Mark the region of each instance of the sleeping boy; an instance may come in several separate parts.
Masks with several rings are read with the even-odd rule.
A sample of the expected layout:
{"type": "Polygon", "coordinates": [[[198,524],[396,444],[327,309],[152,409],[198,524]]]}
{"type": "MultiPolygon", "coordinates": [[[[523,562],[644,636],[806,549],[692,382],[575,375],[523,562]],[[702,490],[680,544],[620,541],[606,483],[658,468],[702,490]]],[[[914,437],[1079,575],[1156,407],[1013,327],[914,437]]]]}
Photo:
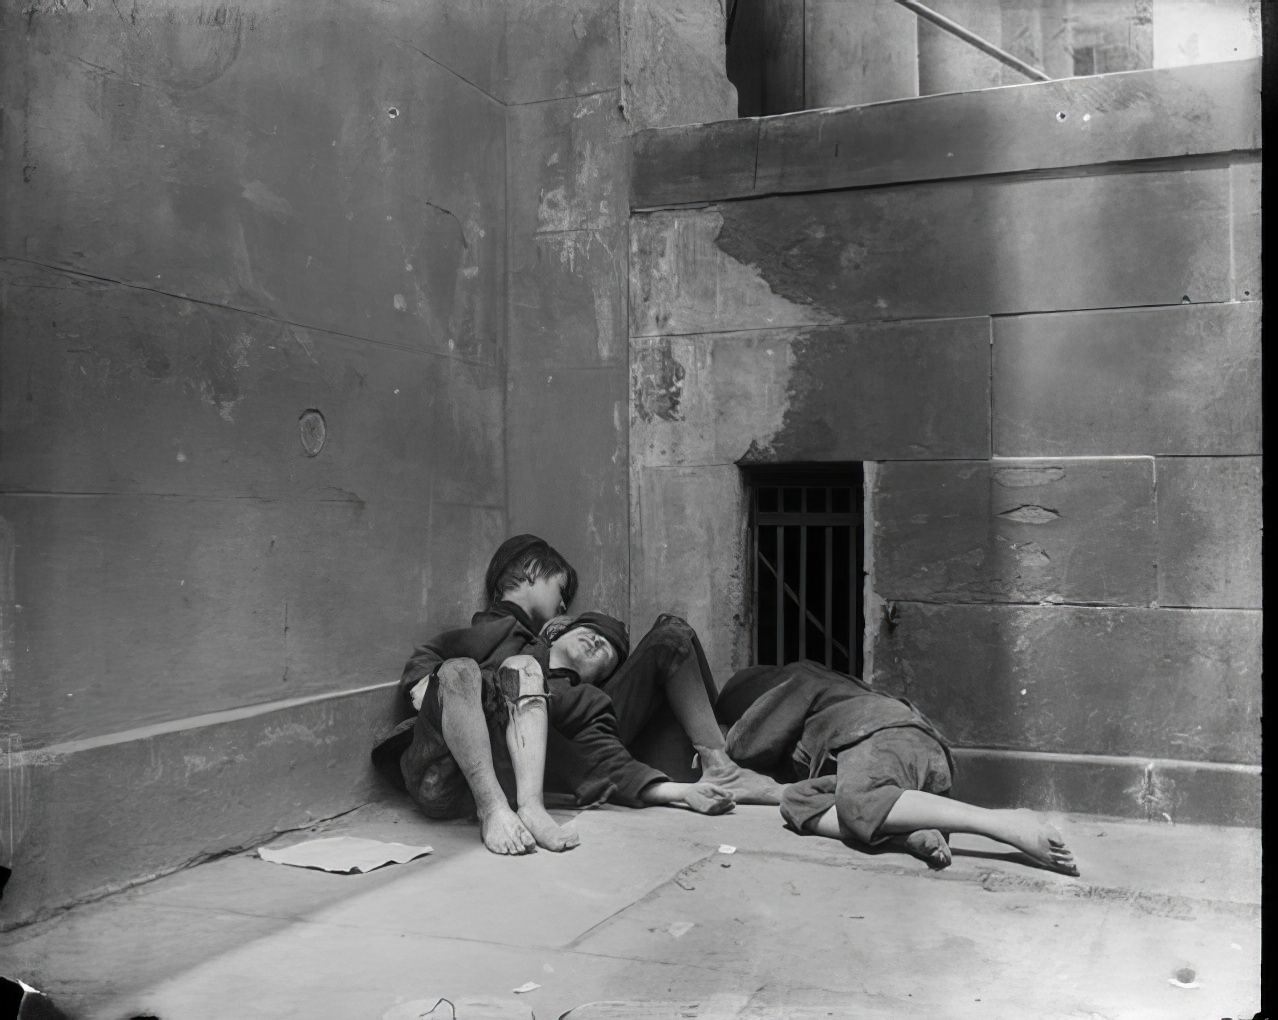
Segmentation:
{"type": "Polygon", "coordinates": [[[754,667],[734,673],[715,702],[720,722],[730,725],[726,749],[734,760],[788,782],[781,796],[781,812],[787,825],[800,834],[825,836],[872,846],[889,842],[942,869],[951,862],[948,833],[972,832],[1013,846],[1041,867],[1074,876],[1079,870],[1059,831],[1031,811],[986,809],[948,797],[954,768],[951,753],[935,726],[909,702],[873,690],[860,681],[807,660],[787,665],[754,667]]]}

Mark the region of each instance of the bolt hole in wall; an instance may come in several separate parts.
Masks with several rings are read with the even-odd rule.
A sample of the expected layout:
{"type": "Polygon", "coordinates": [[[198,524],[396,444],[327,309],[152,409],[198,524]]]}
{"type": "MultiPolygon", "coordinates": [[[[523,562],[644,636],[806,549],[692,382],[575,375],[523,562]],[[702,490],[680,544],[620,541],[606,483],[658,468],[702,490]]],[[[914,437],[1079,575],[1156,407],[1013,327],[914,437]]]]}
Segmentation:
{"type": "Polygon", "coordinates": [[[828,465],[789,465],[743,468],[749,499],[753,580],[751,613],[753,661],[758,664],[778,664],[804,658],[816,660],[838,671],[861,675],[862,661],[864,559],[863,466],[859,462],[828,465]]]}
{"type": "Polygon", "coordinates": [[[309,457],[316,457],[324,447],[327,437],[327,430],[326,421],[321,412],[316,409],[306,409],[299,417],[298,423],[299,439],[304,452],[309,457]]]}

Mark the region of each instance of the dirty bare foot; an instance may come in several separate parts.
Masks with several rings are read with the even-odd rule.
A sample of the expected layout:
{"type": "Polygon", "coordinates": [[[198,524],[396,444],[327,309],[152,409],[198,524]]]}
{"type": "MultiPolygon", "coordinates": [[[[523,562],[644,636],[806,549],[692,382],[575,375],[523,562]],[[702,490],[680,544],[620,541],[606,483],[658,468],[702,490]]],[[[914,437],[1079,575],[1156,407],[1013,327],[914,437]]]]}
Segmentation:
{"type": "Polygon", "coordinates": [[[943,834],[938,829],[924,829],[905,834],[900,834],[892,838],[889,842],[922,860],[930,867],[938,870],[950,866],[952,859],[951,850],[943,834]]]}
{"type": "Polygon", "coordinates": [[[487,849],[494,853],[502,855],[516,855],[528,853],[535,849],[536,842],[534,837],[514,811],[505,805],[496,807],[490,812],[480,814],[479,819],[482,839],[487,849]]]}
{"type": "Polygon", "coordinates": [[[752,804],[779,805],[783,786],[769,777],[742,767],[730,759],[725,750],[696,746],[702,769],[701,781],[713,784],[731,793],[736,804],[752,804]]]}
{"type": "Polygon", "coordinates": [[[572,828],[559,826],[541,805],[523,805],[517,811],[518,818],[532,835],[539,847],[555,852],[566,851],[579,845],[581,839],[572,828]]]}
{"type": "Polygon", "coordinates": [[[1008,810],[999,812],[1001,817],[996,838],[1017,848],[1041,866],[1066,875],[1078,876],[1079,872],[1071,852],[1065,843],[1062,835],[1055,826],[1042,820],[1035,812],[1028,810],[1008,810]]]}

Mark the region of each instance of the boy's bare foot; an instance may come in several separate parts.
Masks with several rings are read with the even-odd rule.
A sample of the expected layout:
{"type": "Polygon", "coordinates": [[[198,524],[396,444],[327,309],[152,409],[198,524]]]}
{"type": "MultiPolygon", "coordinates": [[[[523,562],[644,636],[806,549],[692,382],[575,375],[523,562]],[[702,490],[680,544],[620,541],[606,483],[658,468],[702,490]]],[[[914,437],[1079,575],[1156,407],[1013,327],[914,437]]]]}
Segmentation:
{"type": "Polygon", "coordinates": [[[925,862],[931,867],[938,870],[950,866],[952,859],[951,850],[943,834],[938,829],[925,829],[911,832],[907,834],[900,834],[889,841],[925,862]]]}
{"type": "Polygon", "coordinates": [[[518,809],[517,816],[534,838],[538,846],[554,852],[562,852],[580,845],[580,838],[572,828],[559,826],[541,805],[525,805],[518,809]]]}
{"type": "Polygon", "coordinates": [[[479,815],[482,841],[491,852],[502,855],[521,855],[535,850],[536,841],[533,835],[517,815],[508,807],[503,805],[495,808],[489,813],[479,815]]]}
{"type": "Polygon", "coordinates": [[[731,793],[737,804],[755,804],[780,805],[783,785],[767,776],[740,766],[729,758],[725,750],[696,746],[702,769],[701,781],[711,783],[731,793]]]}
{"type": "Polygon", "coordinates": [[[1046,868],[1067,875],[1078,876],[1079,872],[1072,855],[1061,834],[1055,826],[1042,820],[1035,812],[1027,810],[1010,810],[999,813],[1005,817],[1001,821],[997,838],[1019,849],[1036,863],[1046,868]]]}

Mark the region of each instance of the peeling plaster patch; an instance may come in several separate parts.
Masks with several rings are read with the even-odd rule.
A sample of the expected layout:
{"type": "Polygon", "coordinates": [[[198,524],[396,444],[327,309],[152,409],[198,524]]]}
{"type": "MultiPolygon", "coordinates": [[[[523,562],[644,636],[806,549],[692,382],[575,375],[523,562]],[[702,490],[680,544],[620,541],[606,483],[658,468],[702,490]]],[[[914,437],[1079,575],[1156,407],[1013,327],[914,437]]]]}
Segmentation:
{"type": "Polygon", "coordinates": [[[781,461],[810,458],[816,454],[827,454],[837,449],[839,441],[836,431],[826,416],[836,405],[823,395],[828,379],[837,378],[837,367],[847,355],[838,345],[801,336],[795,339],[789,347],[795,369],[788,380],[782,428],[772,437],[771,445],[781,461]]]}
{"type": "Polygon", "coordinates": [[[31,815],[30,806],[31,794],[28,773],[32,765],[29,755],[23,755],[21,736],[15,733],[9,733],[2,738],[0,761],[0,803],[4,810],[0,812],[0,864],[11,868],[17,856],[17,852],[24,842],[31,815]]]}
{"type": "Polygon", "coordinates": [[[199,390],[204,402],[216,408],[223,419],[228,422],[234,422],[234,409],[243,398],[239,388],[238,373],[250,366],[248,354],[254,340],[249,334],[241,332],[227,342],[211,345],[208,355],[203,359],[199,390]]]}
{"type": "Polygon", "coordinates": [[[1127,794],[1133,797],[1142,810],[1147,820],[1172,822],[1175,809],[1175,782],[1169,778],[1159,775],[1154,762],[1148,762],[1141,779],[1136,785],[1127,789],[1127,794]]]}
{"type": "Polygon", "coordinates": [[[1055,510],[1031,504],[1027,504],[1002,512],[996,516],[1018,523],[1034,525],[1044,525],[1059,519],[1061,515],[1055,510]]]}
{"type": "Polygon", "coordinates": [[[650,422],[657,418],[671,422],[682,421],[679,409],[686,372],[683,365],[676,361],[668,341],[636,359],[634,386],[634,398],[636,411],[643,421],[650,422]]]}
{"type": "Polygon", "coordinates": [[[544,231],[570,229],[570,214],[565,185],[541,191],[539,196],[538,213],[538,229],[544,231]]]}
{"type": "Polygon", "coordinates": [[[317,360],[314,355],[314,346],[312,340],[304,333],[295,329],[291,326],[286,326],[284,334],[285,338],[296,342],[302,349],[308,359],[314,364],[318,364],[317,360]]]}
{"type": "Polygon", "coordinates": [[[718,208],[644,214],[631,218],[632,280],[640,281],[632,297],[634,335],[657,335],[836,323],[838,318],[807,301],[795,302],[774,289],[766,275],[766,266],[752,261],[763,254],[731,250],[722,243],[726,215],[718,208]]]}
{"type": "Polygon", "coordinates": [[[260,210],[269,214],[282,217],[289,217],[293,215],[293,210],[290,203],[283,197],[275,193],[261,181],[255,180],[245,185],[241,193],[242,197],[260,210]]]}
{"type": "Polygon", "coordinates": [[[1005,488],[1023,488],[1049,484],[1065,477],[1065,468],[1057,466],[1044,467],[1000,468],[994,472],[994,481],[1005,488]]]}
{"type": "Polygon", "coordinates": [[[317,746],[341,740],[342,736],[331,734],[324,736],[319,736],[313,728],[299,723],[285,723],[278,726],[267,726],[263,733],[263,737],[259,742],[260,746],[269,746],[285,740],[296,741],[317,746]]]}
{"type": "Polygon", "coordinates": [[[1043,547],[1033,542],[1012,545],[1017,557],[1018,564],[1021,569],[1043,569],[1049,566],[1051,562],[1051,557],[1043,547]]]}
{"type": "Polygon", "coordinates": [[[12,524],[0,517],[0,717],[6,716],[5,709],[8,698],[13,666],[13,652],[15,641],[15,615],[17,608],[16,576],[15,571],[16,541],[12,524]]]}
{"type": "MultiPolygon", "coordinates": [[[[861,243],[842,244],[839,233],[827,231],[825,221],[811,215],[797,217],[792,207],[740,203],[721,204],[722,226],[715,241],[719,249],[735,260],[753,266],[772,292],[797,305],[819,308],[826,297],[838,301],[838,292],[849,286],[845,277],[856,275],[870,257],[870,249],[861,243]],[[830,266],[839,266],[843,272],[831,274],[830,266]]],[[[836,315],[832,308],[824,314],[824,321],[835,321],[836,315]]]]}

